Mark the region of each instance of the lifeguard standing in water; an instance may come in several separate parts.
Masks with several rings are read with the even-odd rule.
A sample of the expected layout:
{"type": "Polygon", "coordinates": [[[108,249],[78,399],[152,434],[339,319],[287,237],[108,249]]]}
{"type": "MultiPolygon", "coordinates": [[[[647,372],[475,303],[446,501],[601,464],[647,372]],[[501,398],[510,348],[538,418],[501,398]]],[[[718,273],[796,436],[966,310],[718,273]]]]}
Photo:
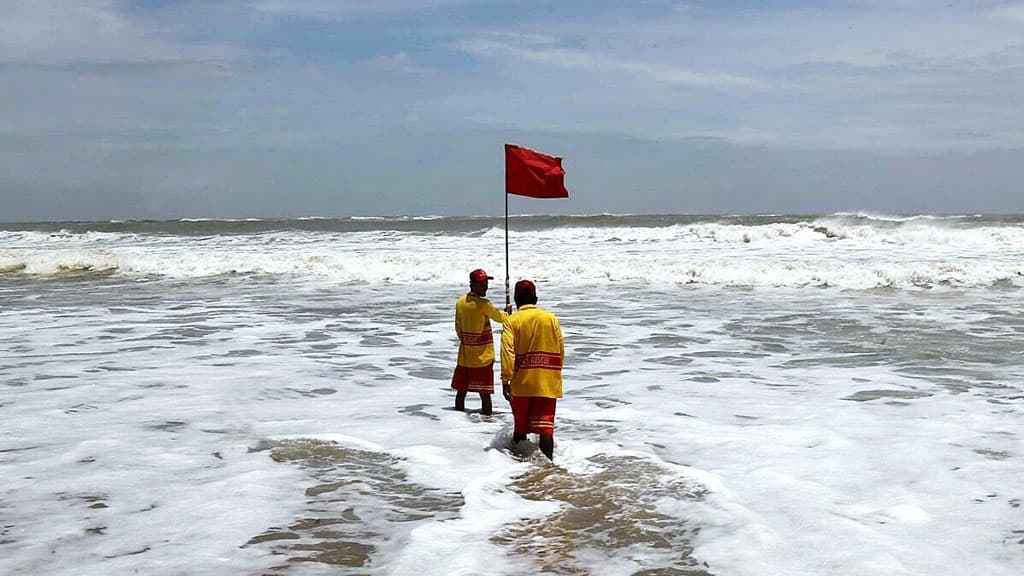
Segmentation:
{"type": "Polygon", "coordinates": [[[553,446],[554,421],[557,399],[562,398],[562,371],[564,360],[564,341],[559,322],[553,313],[537,307],[536,285],[530,280],[521,280],[515,284],[514,297],[518,311],[504,324],[501,342],[501,376],[504,397],[511,403],[514,419],[513,445],[526,439],[529,433],[538,433],[540,450],[553,461],[553,446]]]}
{"type": "Polygon", "coordinates": [[[482,269],[475,269],[470,274],[470,291],[457,301],[455,316],[455,328],[460,342],[457,364],[452,380],[451,387],[456,390],[455,410],[464,411],[467,392],[478,392],[481,398],[481,413],[489,416],[492,412],[491,396],[494,392],[494,379],[493,366],[495,358],[493,335],[490,320],[503,324],[511,312],[511,306],[502,311],[485,298],[491,277],[482,269]]]}

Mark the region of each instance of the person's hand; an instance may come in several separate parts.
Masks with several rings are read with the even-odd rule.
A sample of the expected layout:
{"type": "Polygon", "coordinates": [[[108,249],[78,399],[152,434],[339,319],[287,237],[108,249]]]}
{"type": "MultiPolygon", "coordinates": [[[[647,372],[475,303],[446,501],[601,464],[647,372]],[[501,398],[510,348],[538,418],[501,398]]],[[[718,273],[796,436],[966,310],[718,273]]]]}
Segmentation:
{"type": "Polygon", "coordinates": [[[511,403],[511,394],[510,381],[502,381],[502,393],[507,402],[511,403]]]}
{"type": "Polygon", "coordinates": [[[512,314],[513,312],[513,308],[511,304],[510,304],[506,306],[504,310],[506,314],[512,314]]]}

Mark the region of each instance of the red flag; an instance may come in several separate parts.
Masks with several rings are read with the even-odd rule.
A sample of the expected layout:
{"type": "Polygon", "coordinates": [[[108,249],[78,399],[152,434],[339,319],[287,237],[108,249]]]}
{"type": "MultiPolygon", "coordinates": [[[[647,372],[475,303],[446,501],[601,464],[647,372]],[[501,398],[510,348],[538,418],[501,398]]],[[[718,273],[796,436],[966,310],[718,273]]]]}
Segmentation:
{"type": "Polygon", "coordinates": [[[564,184],[564,178],[565,172],[561,165],[561,158],[549,156],[520,146],[505,144],[506,176],[506,194],[510,194],[540,198],[568,198],[569,194],[564,184]]]}

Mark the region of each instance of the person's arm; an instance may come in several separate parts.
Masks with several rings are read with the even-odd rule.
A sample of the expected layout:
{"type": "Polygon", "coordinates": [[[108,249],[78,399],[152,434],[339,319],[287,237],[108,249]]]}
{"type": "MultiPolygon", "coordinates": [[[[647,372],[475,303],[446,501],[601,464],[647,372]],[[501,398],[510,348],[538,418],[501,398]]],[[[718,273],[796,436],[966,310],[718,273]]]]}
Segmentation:
{"type": "Polygon", "coordinates": [[[563,335],[560,326],[556,316],[554,326],[560,351],[560,353],[563,369],[564,367],[565,355],[563,335]]]}
{"type": "Polygon", "coordinates": [[[461,320],[460,307],[456,304],[455,319],[455,331],[461,345],[462,341],[461,328],[461,320]]]}
{"type": "Polygon", "coordinates": [[[515,336],[510,322],[504,322],[501,338],[501,371],[502,391],[503,395],[507,401],[511,402],[511,391],[510,384],[514,373],[515,351],[515,336]]]}
{"type": "Polygon", "coordinates": [[[489,301],[485,300],[486,304],[485,309],[485,314],[491,319],[499,323],[504,323],[507,319],[509,315],[504,311],[498,309],[489,301]]]}

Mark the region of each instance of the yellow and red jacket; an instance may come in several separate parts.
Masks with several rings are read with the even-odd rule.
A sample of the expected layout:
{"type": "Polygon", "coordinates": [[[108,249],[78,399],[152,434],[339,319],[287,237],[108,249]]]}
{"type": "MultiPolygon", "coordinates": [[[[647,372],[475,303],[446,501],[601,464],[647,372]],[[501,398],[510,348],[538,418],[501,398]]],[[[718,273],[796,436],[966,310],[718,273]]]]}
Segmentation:
{"type": "Polygon", "coordinates": [[[532,305],[523,305],[504,322],[501,340],[501,378],[503,382],[511,381],[511,395],[516,396],[526,396],[556,398],[562,398],[562,370],[564,359],[564,341],[558,320],[552,313],[532,305]]]}
{"type": "Polygon", "coordinates": [[[504,322],[508,315],[503,311],[496,308],[488,299],[467,292],[456,304],[455,327],[460,343],[457,365],[473,368],[487,366],[493,363],[495,359],[493,335],[490,323],[492,319],[497,322],[504,322]]]}

